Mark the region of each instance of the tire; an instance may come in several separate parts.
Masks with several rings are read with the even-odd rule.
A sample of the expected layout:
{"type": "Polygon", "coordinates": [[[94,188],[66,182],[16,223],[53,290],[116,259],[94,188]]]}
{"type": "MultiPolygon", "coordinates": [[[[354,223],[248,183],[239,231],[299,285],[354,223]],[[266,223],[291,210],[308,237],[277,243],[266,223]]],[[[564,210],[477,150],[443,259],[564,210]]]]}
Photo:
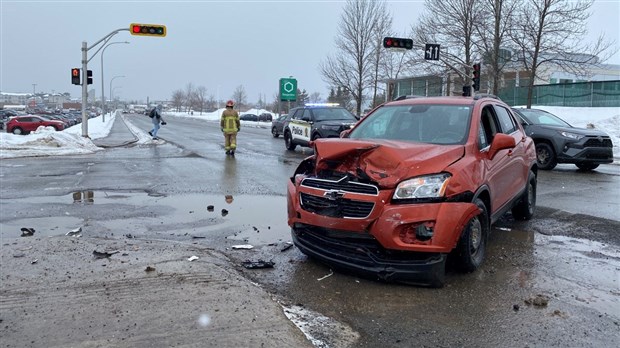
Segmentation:
{"type": "Polygon", "coordinates": [[[13,128],[11,133],[16,134],[14,135],[19,135],[24,134],[23,130],[21,128],[17,127],[13,128]]]}
{"type": "Polygon", "coordinates": [[[272,127],[272,132],[271,132],[273,137],[275,138],[279,137],[279,134],[276,128],[277,127],[272,127]]]}
{"type": "Polygon", "coordinates": [[[575,164],[580,170],[589,171],[599,167],[599,164],[598,164],[586,162],[584,163],[577,163],[575,164]]]}
{"type": "Polygon", "coordinates": [[[297,145],[293,143],[292,138],[289,132],[285,132],[284,136],[285,144],[287,150],[294,151],[297,145]]]}
{"type": "Polygon", "coordinates": [[[535,174],[530,170],[526,189],[516,205],[512,209],[512,214],[515,220],[529,220],[533,217],[535,209],[536,201],[536,194],[537,180],[535,174]]]}
{"type": "Polygon", "coordinates": [[[557,165],[557,161],[555,153],[552,147],[547,143],[542,142],[536,144],[536,150],[537,162],[540,169],[545,170],[552,170],[557,165]]]}
{"type": "Polygon", "coordinates": [[[477,199],[473,202],[480,208],[481,212],[468,221],[461,234],[459,241],[455,250],[456,267],[463,272],[472,272],[479,268],[483,261],[485,256],[486,246],[490,229],[489,217],[487,209],[482,200],[477,199]]]}

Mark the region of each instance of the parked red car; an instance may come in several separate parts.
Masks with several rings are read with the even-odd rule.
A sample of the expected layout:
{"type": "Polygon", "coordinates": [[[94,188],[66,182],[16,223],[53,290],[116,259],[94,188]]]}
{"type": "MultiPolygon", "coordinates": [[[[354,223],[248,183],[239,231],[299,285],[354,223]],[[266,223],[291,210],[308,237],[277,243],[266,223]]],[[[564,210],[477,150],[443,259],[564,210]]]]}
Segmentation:
{"type": "Polygon", "coordinates": [[[57,120],[52,120],[42,116],[28,115],[22,116],[17,116],[10,118],[6,125],[6,130],[8,133],[19,134],[27,134],[34,131],[41,126],[51,126],[57,131],[63,130],[65,126],[64,122],[57,120]]]}
{"type": "Polygon", "coordinates": [[[530,219],[533,215],[536,201],[537,169],[535,146],[507,105],[497,98],[479,96],[475,97],[436,97],[404,99],[383,104],[338,138],[319,139],[311,143],[315,153],[300,163],[287,185],[288,223],[291,227],[294,244],[304,253],[326,263],[335,269],[346,270],[383,280],[437,286],[444,285],[446,260],[450,257],[457,268],[467,272],[476,270],[483,262],[491,224],[510,210],[515,219],[530,219]]]}

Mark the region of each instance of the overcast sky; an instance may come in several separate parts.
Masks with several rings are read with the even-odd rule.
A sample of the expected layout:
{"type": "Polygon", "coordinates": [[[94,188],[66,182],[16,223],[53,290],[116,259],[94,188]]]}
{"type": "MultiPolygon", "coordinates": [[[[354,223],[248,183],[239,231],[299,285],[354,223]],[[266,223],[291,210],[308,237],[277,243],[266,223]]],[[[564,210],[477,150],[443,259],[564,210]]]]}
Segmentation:
{"type": "MultiPolygon", "coordinates": [[[[116,29],[129,28],[129,23],[151,23],[167,25],[167,36],[163,38],[133,36],[127,31],[118,32],[109,42],[127,41],[131,44],[115,44],[106,49],[104,55],[104,94],[109,97],[110,80],[117,75],[112,84],[114,95],[126,100],[168,100],[174,90],[185,89],[188,83],[207,88],[207,94],[223,100],[230,98],[236,87],[243,84],[250,102],[256,102],[261,94],[270,103],[277,92],[279,78],[292,76],[298,80],[298,87],[310,93],[319,92],[324,99],[330,92],[317,67],[327,56],[335,52],[334,41],[344,1],[234,1],[116,1],[0,0],[1,26],[0,55],[0,91],[20,93],[45,92],[69,92],[74,99],[81,95],[80,87],[70,84],[70,68],[80,66],[82,41],[90,46],[116,29]]],[[[619,44],[620,28],[620,0],[595,0],[588,26],[590,40],[602,33],[619,44]]],[[[394,31],[406,33],[422,11],[424,2],[420,1],[387,1],[394,20],[394,31]]],[[[95,89],[97,98],[101,99],[101,57],[99,52],[89,63],[95,81],[88,89],[95,89]]],[[[619,52],[608,63],[620,64],[619,52]]],[[[89,59],[97,49],[89,50],[89,59]]]]}

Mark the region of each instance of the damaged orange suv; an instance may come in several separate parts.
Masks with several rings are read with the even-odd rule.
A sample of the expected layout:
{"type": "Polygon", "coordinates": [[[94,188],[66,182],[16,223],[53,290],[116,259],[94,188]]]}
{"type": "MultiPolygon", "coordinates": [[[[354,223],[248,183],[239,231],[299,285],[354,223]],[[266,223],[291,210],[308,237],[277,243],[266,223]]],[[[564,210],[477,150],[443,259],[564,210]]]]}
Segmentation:
{"type": "Polygon", "coordinates": [[[319,139],[313,142],[314,154],[301,162],[287,186],[288,223],[291,227],[294,244],[304,253],[335,268],[379,279],[438,287],[444,284],[446,259],[450,259],[456,267],[467,273],[476,270],[483,262],[491,224],[510,210],[515,219],[529,219],[533,216],[536,198],[537,172],[534,141],[527,136],[509,107],[499,99],[489,96],[470,97],[422,97],[392,101],[379,106],[339,138],[319,139]]]}

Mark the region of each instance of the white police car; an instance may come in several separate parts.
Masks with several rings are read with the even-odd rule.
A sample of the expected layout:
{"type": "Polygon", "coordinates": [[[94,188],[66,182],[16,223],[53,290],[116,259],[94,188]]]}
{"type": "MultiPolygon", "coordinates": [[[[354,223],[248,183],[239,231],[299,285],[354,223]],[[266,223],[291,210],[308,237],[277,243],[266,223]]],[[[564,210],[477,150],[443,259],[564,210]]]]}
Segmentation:
{"type": "Polygon", "coordinates": [[[359,120],[350,112],[338,104],[330,103],[311,103],[301,107],[291,109],[289,114],[292,115],[290,121],[284,125],[284,133],[285,145],[288,150],[294,150],[297,145],[308,147],[310,141],[320,138],[338,137],[342,131],[349,129],[359,120]]]}

